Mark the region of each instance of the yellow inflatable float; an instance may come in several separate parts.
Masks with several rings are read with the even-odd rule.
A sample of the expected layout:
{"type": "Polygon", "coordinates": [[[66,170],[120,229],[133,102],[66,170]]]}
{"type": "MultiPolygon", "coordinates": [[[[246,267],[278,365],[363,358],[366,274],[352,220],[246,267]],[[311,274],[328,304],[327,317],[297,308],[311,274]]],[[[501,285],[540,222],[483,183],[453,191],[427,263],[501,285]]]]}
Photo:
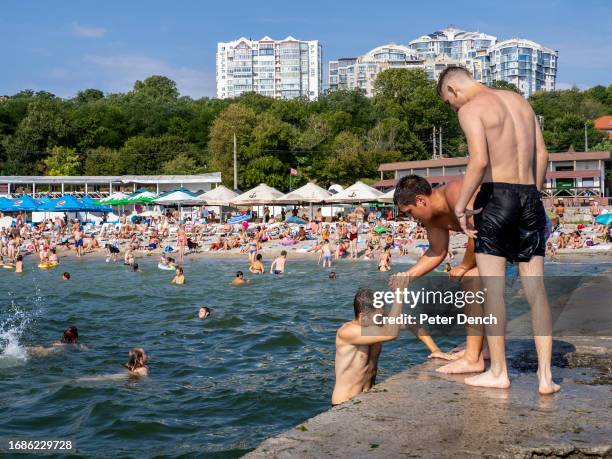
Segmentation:
{"type": "Polygon", "coordinates": [[[47,263],[42,263],[38,264],[38,268],[43,269],[48,269],[56,267],[59,263],[55,262],[49,262],[47,263]]]}

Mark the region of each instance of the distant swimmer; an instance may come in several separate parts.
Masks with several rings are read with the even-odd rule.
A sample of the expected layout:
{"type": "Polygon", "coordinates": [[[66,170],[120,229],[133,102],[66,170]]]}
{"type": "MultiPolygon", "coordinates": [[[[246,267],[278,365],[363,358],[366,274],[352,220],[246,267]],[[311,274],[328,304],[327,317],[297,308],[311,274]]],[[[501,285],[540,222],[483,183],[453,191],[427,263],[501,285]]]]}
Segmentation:
{"type": "Polygon", "coordinates": [[[43,357],[55,352],[63,349],[68,346],[77,346],[82,349],[87,349],[85,345],[79,343],[79,334],[76,326],[69,326],[63,333],[62,339],[58,342],[52,343],[50,347],[36,346],[28,348],[29,354],[36,357],[43,357]]]}
{"type": "Polygon", "coordinates": [[[66,281],[71,279],[71,274],[68,272],[64,272],[62,275],[62,280],[65,280],[66,281]]]}
{"type": "Polygon", "coordinates": [[[124,365],[127,369],[130,376],[141,377],[148,375],[149,369],[146,363],[148,361],[148,357],[145,352],[143,348],[134,348],[129,352],[128,357],[128,362],[124,365]]]}
{"type": "Polygon", "coordinates": [[[211,309],[207,307],[201,307],[198,312],[198,318],[202,320],[206,319],[210,314],[211,313],[211,309]]]}
{"type": "Polygon", "coordinates": [[[387,244],[379,257],[378,268],[379,271],[384,272],[390,271],[391,267],[391,246],[387,244]]]}
{"type": "Polygon", "coordinates": [[[262,256],[261,254],[257,254],[253,263],[249,266],[249,270],[251,273],[258,274],[262,274],[265,272],[265,268],[262,261],[262,256]]]}
{"type": "Polygon", "coordinates": [[[331,280],[335,280],[337,279],[337,275],[335,271],[331,271],[328,276],[329,279],[331,280]]]}
{"type": "Polygon", "coordinates": [[[23,273],[23,257],[20,253],[20,255],[17,255],[15,265],[15,272],[18,273],[23,273]]]}
{"type": "Polygon", "coordinates": [[[235,276],[233,280],[232,279],[232,284],[236,286],[240,286],[245,284],[249,282],[244,277],[244,273],[241,271],[237,271],[235,276]]]}
{"type": "MultiPolygon", "coordinates": [[[[400,328],[400,321],[386,321],[384,325],[375,325],[375,316],[382,314],[380,309],[374,307],[374,293],[371,289],[359,288],[356,293],[353,302],[355,318],[344,324],[337,330],[336,339],[335,372],[336,380],[331,402],[333,407],[347,401],[363,392],[368,391],[375,383],[378,365],[378,361],[382,348],[382,343],[397,338],[400,328]]],[[[388,317],[400,317],[402,312],[402,302],[396,301],[392,307],[388,317]]],[[[408,283],[406,278],[402,278],[396,285],[399,289],[408,283]]]]}
{"type": "Polygon", "coordinates": [[[175,271],[175,275],[171,282],[172,283],[174,284],[181,285],[185,284],[186,280],[184,274],[183,268],[179,266],[177,266],[175,271]]]}
{"type": "Polygon", "coordinates": [[[138,263],[133,263],[132,266],[132,271],[135,272],[141,272],[139,268],[139,267],[138,263]]]}
{"type": "Polygon", "coordinates": [[[271,265],[270,269],[270,273],[278,275],[278,274],[282,274],[284,273],[287,255],[287,252],[284,250],[282,250],[280,256],[275,259],[271,265]]]}

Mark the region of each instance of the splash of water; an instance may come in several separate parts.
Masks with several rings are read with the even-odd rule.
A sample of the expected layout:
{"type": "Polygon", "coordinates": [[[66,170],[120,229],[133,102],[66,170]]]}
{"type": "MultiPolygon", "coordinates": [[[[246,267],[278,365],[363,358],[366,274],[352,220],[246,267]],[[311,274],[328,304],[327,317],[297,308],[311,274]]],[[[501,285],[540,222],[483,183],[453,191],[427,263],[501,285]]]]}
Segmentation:
{"type": "Polygon", "coordinates": [[[13,366],[27,361],[27,349],[20,343],[20,339],[30,321],[30,317],[23,311],[21,311],[13,301],[6,317],[0,321],[0,366],[13,366]]]}

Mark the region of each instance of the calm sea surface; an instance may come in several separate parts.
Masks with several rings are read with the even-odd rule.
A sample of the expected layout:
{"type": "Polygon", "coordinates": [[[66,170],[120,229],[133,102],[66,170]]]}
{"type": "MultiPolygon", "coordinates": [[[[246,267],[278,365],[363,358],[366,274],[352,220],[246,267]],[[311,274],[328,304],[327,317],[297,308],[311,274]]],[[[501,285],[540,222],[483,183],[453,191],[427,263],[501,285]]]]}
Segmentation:
{"type": "MultiPolygon", "coordinates": [[[[172,272],[157,270],[157,258],[139,260],[143,273],[134,273],[119,263],[105,263],[103,259],[66,260],[58,269],[45,271],[34,268],[30,257],[23,275],[0,269],[0,414],[0,438],[38,438],[73,439],[81,453],[89,457],[148,456],[185,457],[235,457],[245,453],[267,437],[287,429],[328,408],[334,381],[334,341],[336,327],[352,317],[352,298],[357,286],[384,289],[389,275],[377,272],[375,262],[341,261],[334,266],[339,278],[333,282],[327,278],[328,272],[311,261],[289,261],[285,276],[251,276],[251,285],[237,289],[229,284],[237,268],[246,271],[246,262],[215,260],[187,260],[185,264],[186,286],[171,285],[172,272]],[[88,349],[70,349],[42,358],[26,357],[27,346],[47,345],[59,339],[64,328],[74,323],[88,349]],[[142,346],[150,356],[150,377],[139,380],[95,378],[121,373],[130,348],[142,346]],[[214,309],[210,319],[197,321],[197,308],[204,305],[214,309]],[[69,282],[60,281],[63,270],[73,274],[69,282]]],[[[405,332],[394,342],[385,345],[379,366],[379,381],[425,359],[428,352],[405,332]]],[[[573,265],[547,264],[547,274],[580,275],[600,273],[611,265],[573,265]]],[[[462,338],[436,338],[441,348],[448,349],[460,342],[462,338]]],[[[396,263],[394,271],[407,267],[396,263]]]]}

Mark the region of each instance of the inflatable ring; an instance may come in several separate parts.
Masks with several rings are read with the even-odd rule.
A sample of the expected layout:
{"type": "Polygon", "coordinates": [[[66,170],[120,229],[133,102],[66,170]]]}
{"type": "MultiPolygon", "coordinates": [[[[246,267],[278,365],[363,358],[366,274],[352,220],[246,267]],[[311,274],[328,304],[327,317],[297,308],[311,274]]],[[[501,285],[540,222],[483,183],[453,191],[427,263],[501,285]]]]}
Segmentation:
{"type": "Polygon", "coordinates": [[[171,266],[169,265],[165,265],[162,263],[158,263],[158,269],[163,270],[176,270],[176,267],[171,266]]]}

